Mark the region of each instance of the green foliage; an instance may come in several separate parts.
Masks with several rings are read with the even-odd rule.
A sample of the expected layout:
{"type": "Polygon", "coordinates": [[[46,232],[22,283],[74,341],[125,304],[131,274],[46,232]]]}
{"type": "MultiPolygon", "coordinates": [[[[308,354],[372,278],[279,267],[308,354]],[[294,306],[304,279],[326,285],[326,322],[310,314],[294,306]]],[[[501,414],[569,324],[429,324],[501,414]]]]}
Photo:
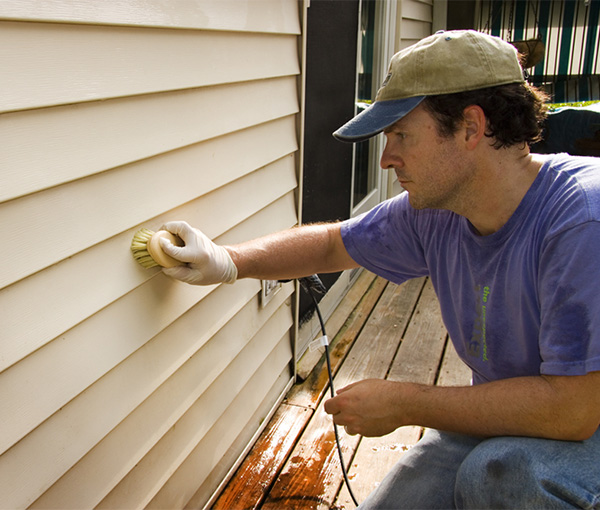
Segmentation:
{"type": "Polygon", "coordinates": [[[547,106],[549,111],[551,112],[557,109],[564,107],[584,107],[592,104],[599,103],[600,101],[584,101],[582,102],[560,103],[549,103],[545,106],[547,106]]]}

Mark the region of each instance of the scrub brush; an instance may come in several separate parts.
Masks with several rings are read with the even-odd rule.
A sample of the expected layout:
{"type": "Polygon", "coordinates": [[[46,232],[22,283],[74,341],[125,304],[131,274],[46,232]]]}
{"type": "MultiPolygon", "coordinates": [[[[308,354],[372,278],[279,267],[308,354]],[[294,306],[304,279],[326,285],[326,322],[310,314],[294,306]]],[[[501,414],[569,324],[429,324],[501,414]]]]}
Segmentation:
{"type": "Polygon", "coordinates": [[[175,259],[164,253],[160,246],[160,239],[166,239],[176,246],[183,246],[184,242],[178,237],[165,230],[161,230],[154,232],[145,228],[143,228],[134,235],[131,245],[131,249],[134,259],[141,265],[146,268],[151,268],[157,266],[168,268],[180,265],[184,265],[184,263],[175,259]]]}

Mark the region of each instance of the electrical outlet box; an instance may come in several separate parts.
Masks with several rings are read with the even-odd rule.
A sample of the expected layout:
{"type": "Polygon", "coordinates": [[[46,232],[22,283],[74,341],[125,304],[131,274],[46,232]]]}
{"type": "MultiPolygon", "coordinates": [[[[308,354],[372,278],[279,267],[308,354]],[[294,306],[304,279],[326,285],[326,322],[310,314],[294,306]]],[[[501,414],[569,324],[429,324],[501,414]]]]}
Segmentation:
{"type": "Polygon", "coordinates": [[[278,291],[282,288],[282,284],[277,280],[261,280],[262,287],[261,290],[261,305],[263,308],[268,304],[278,291]]]}

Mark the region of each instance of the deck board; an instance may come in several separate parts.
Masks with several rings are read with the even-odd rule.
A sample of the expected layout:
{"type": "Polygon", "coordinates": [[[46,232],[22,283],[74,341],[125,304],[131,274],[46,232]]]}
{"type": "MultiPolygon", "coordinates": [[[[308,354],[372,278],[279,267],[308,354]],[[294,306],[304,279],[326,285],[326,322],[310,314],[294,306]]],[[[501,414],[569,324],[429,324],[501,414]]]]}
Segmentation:
{"type": "MultiPolygon", "coordinates": [[[[469,383],[471,373],[457,356],[448,340],[433,287],[427,279],[412,280],[400,286],[375,278],[359,301],[354,295],[352,304],[342,302],[339,308],[348,316],[345,322],[336,317],[336,332],[331,347],[335,389],[365,378],[386,378],[399,381],[411,381],[427,384],[459,385],[469,383]]],[[[331,419],[323,410],[323,403],[329,396],[324,357],[305,380],[294,386],[254,447],[212,507],[219,510],[256,509],[329,509],[354,508],[343,479],[331,419]]],[[[359,501],[363,500],[398,460],[402,454],[418,441],[422,433],[422,427],[403,427],[379,439],[347,435],[341,428],[339,433],[353,491],[359,501]]]]}
{"type": "MultiPolygon", "coordinates": [[[[407,381],[430,385],[434,383],[443,357],[447,334],[442,322],[439,306],[431,283],[427,281],[408,326],[396,357],[393,361],[387,379],[397,381],[407,381]]],[[[422,434],[422,427],[401,427],[390,434],[380,437],[362,438],[350,470],[352,489],[359,502],[365,499],[400,458],[402,454],[418,441],[422,434]]],[[[337,501],[339,507],[352,508],[353,504],[345,487],[337,501]]]]}
{"type": "MultiPolygon", "coordinates": [[[[336,374],[353,346],[360,332],[364,327],[387,286],[387,282],[378,278],[373,283],[364,297],[348,317],[347,320],[333,337],[330,347],[330,355],[333,373],[336,374]]],[[[325,356],[322,349],[320,359],[303,383],[295,385],[290,391],[286,398],[286,402],[296,405],[310,407],[314,409],[322,398],[328,387],[328,374],[326,368],[325,356]]],[[[325,327],[329,336],[333,330],[328,320],[325,327]]]]}

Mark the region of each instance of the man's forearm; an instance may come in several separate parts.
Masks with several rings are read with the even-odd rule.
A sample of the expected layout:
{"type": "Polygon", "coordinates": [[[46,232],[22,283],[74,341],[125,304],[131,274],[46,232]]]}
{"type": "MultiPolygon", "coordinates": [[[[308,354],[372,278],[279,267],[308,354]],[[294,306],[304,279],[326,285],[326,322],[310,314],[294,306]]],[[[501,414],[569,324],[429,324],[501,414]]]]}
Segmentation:
{"type": "Polygon", "coordinates": [[[404,425],[415,425],[483,437],[504,436],[525,436],[567,440],[582,440],[592,435],[598,427],[600,420],[600,372],[593,372],[583,376],[547,376],[514,378],[468,387],[441,387],[383,380],[372,380],[360,381],[339,390],[338,395],[325,403],[325,410],[333,416],[335,423],[346,426],[349,433],[370,436],[384,435],[404,425]]]}
{"type": "Polygon", "coordinates": [[[408,419],[428,427],[486,437],[512,435],[528,436],[568,440],[580,440],[591,436],[599,426],[598,399],[592,392],[597,392],[598,375],[594,374],[578,377],[526,377],[510,379],[464,388],[414,386],[414,397],[406,410],[407,414],[414,414],[414,419],[408,419]]]}
{"type": "Polygon", "coordinates": [[[289,279],[306,276],[312,274],[334,272],[352,268],[358,266],[347,253],[344,247],[339,230],[339,224],[317,224],[294,228],[240,244],[225,247],[230,254],[238,270],[238,278],[283,279],[289,279]]]}

